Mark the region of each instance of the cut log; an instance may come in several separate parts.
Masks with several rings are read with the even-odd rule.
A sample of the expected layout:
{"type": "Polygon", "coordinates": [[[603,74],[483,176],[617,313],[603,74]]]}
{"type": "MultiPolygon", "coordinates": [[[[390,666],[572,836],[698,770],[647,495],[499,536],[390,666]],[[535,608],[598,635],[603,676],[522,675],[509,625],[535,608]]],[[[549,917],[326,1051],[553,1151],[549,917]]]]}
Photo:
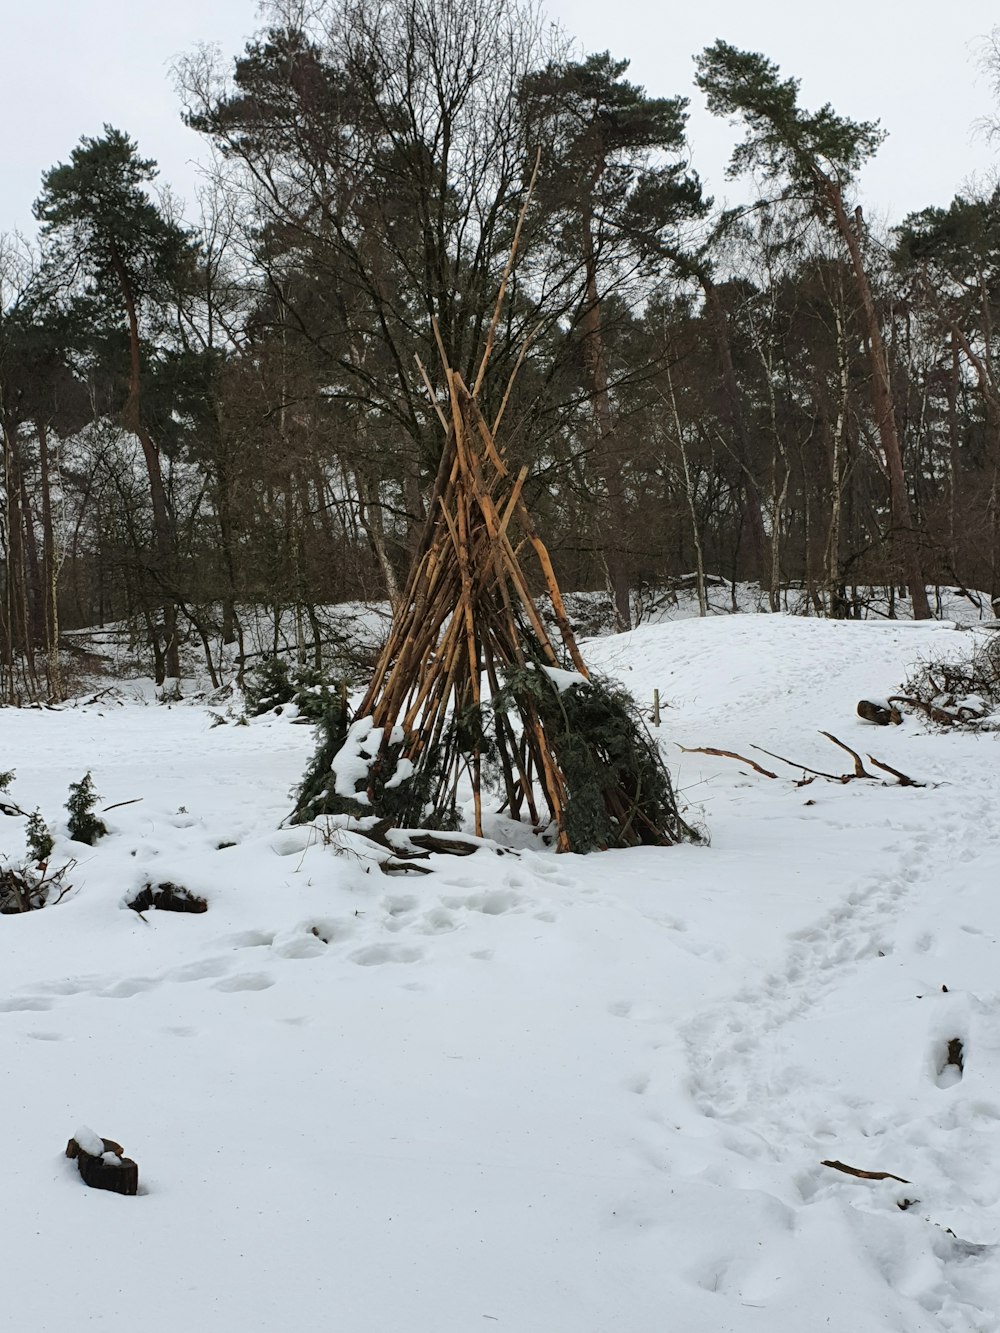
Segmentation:
{"type": "Polygon", "coordinates": [[[135,1161],[124,1156],[123,1146],[112,1140],[102,1138],[104,1153],[97,1155],[84,1150],[75,1138],[70,1138],[66,1148],[66,1156],[77,1161],[80,1176],[88,1186],[130,1196],[136,1195],[138,1191],[138,1167],[135,1161]]]}
{"type": "Polygon", "coordinates": [[[897,707],[877,703],[873,701],[863,699],[857,703],[857,713],[863,719],[877,726],[899,725],[902,721],[902,715],[897,707]]]}

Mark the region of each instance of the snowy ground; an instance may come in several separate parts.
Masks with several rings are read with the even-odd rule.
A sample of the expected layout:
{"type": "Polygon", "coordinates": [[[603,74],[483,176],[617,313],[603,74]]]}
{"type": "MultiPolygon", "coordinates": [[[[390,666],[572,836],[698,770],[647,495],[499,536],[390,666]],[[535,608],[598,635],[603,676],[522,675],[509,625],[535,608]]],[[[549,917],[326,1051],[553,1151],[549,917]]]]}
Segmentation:
{"type": "MultiPolygon", "coordinates": [[[[101,702],[72,710],[1,712],[2,767],[18,770],[10,795],[59,825],[68,784],[90,767],[106,804],[142,797],[105,815],[111,834],[91,850],[57,837],[56,862],[75,854],[74,889],[57,907],[0,921],[0,1032],[5,1150],[0,1167],[0,1326],[28,1333],[325,1330],[347,1333],[749,1333],[990,1331],[1000,1328],[1000,827],[996,776],[1000,736],[867,727],[853,715],[859,697],[890,694],[919,656],[968,650],[972,636],[933,626],[741,616],[658,625],[586,645],[588,660],[621,676],[645,706],[661,690],[664,739],[682,790],[712,833],[712,846],[558,857],[525,837],[516,852],[433,859],[433,874],[402,880],[307,830],[278,829],[312,744],[308,729],[279,718],[213,728],[204,709],[101,702]],[[925,788],[830,783],[764,779],[732,761],[679,752],[670,742],[735,750],[770,764],[751,744],[838,774],[852,765],[820,728],[926,782],[925,788]],[[121,1142],[140,1165],[141,1195],[130,1199],[85,1188],[61,1149],[80,1123],[121,1142]],[[204,916],[129,912],[123,900],[148,880],[181,883],[210,900],[204,916]],[[865,1180],[820,1165],[825,1158],[907,1180],[865,1180]],[[946,1062],[953,1039],[962,1041],[964,1069],[946,1062]]],[[[0,817],[0,851],[23,855],[23,819],[0,817]]]]}

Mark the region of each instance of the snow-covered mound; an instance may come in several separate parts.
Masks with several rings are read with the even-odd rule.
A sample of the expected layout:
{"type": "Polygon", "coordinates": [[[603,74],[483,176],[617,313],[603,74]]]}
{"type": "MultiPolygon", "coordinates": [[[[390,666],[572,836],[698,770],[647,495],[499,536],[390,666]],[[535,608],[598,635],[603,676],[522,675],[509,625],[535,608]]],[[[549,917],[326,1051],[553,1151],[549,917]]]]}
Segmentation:
{"type": "MultiPolygon", "coordinates": [[[[313,743],[308,729],[274,717],[219,727],[205,711],[104,701],[74,710],[3,712],[4,766],[18,770],[8,797],[47,816],[57,837],[51,865],[76,857],[69,894],[42,911],[0,918],[0,1058],[6,1076],[2,1309],[11,1327],[42,1333],[100,1327],[109,1333],[344,1329],[345,1333],[461,1333],[494,1326],[520,1333],[851,1333],[997,1330],[1000,1302],[999,736],[936,732],[908,718],[900,728],[871,728],[854,715],[859,697],[889,695],[920,657],[968,651],[970,637],[938,626],[735,616],[660,625],[585,645],[588,661],[623,678],[645,708],[660,691],[664,750],[712,846],[558,857],[527,835],[516,850],[430,859],[431,874],[390,879],[350,835],[278,828],[313,743]],[[61,1149],[82,1122],[138,1160],[141,1192],[135,1199],[87,1189],[61,1149]],[[91,849],[66,839],[66,787],[92,768],[110,834],[91,849]],[[820,730],[926,784],[813,781],[750,746],[837,775],[854,765],[820,730]],[[180,884],[209,903],[202,915],[127,909],[144,884],[180,884]],[[780,774],[771,780],[735,760],[679,751],[677,745],[733,750],[780,774]],[[885,1177],[849,1175],[824,1161],[885,1177]]],[[[25,819],[0,816],[0,850],[22,859],[25,819]]]]}

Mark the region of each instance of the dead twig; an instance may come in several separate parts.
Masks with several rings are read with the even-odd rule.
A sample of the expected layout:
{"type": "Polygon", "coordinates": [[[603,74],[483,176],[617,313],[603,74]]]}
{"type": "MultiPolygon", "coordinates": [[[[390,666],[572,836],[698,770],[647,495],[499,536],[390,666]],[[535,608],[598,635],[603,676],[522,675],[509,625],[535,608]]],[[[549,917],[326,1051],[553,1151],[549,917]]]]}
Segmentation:
{"type": "Polygon", "coordinates": [[[851,775],[836,775],[813,769],[799,763],[787,759],[758,745],[753,745],[752,748],[791,767],[834,782],[843,783],[849,780],[851,775]]]}
{"type": "Polygon", "coordinates": [[[770,779],[777,779],[777,775],[759,764],[755,761],[737,753],[712,747],[687,747],[678,743],[678,748],[684,753],[699,753],[711,756],[728,758],[746,764],[756,772],[770,779]]]}
{"type": "Polygon", "coordinates": [[[144,798],[133,798],[115,803],[103,808],[102,813],[106,813],[114,809],[141,802],[144,798]]]}

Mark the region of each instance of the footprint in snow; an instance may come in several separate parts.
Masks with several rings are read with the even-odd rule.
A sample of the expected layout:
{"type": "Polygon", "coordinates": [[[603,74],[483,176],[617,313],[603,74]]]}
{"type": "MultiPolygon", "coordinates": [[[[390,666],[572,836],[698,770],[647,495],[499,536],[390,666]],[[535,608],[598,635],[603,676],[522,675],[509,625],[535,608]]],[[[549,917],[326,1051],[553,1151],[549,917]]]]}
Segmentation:
{"type": "Polygon", "coordinates": [[[352,920],[344,918],[320,918],[301,923],[293,930],[285,934],[275,936],[271,946],[272,952],[277,956],[290,959],[306,959],[316,957],[326,953],[328,946],[336,942],[348,939],[354,935],[356,928],[352,920]]]}
{"type": "MultiPolygon", "coordinates": [[[[390,895],[383,900],[383,907],[390,917],[398,917],[414,911],[419,907],[419,900],[412,894],[390,895]]],[[[456,887],[471,887],[471,885],[459,884],[454,882],[456,887]]]]}
{"type": "Polygon", "coordinates": [[[447,908],[458,910],[464,909],[481,913],[485,915],[502,915],[519,907],[525,900],[510,889],[493,889],[465,897],[449,897],[441,899],[447,908]]]}
{"type": "Polygon", "coordinates": [[[276,937],[274,932],[258,930],[248,930],[224,937],[215,942],[218,947],[247,948],[266,947],[271,945],[276,937]]]}
{"type": "Polygon", "coordinates": [[[357,951],[350,956],[350,960],[360,966],[376,966],[393,963],[400,964],[420,961],[424,956],[424,950],[411,946],[389,945],[372,945],[357,951]]]}
{"type": "Polygon", "coordinates": [[[459,929],[459,923],[453,915],[441,906],[426,912],[421,919],[419,929],[422,933],[430,935],[449,933],[459,929]]]}
{"type": "MultiPolygon", "coordinates": [[[[220,958],[210,958],[197,961],[171,969],[164,974],[163,980],[182,983],[213,979],[225,975],[229,970],[230,963],[228,959],[220,958]]],[[[150,988],[157,983],[151,980],[146,987],[150,988]]]]}
{"type": "Polygon", "coordinates": [[[158,983],[153,979],[139,977],[124,979],[96,992],[100,998],[120,998],[127,999],[154,989],[158,983]]]}
{"type": "Polygon", "coordinates": [[[245,991],[261,991],[273,987],[275,983],[274,978],[266,973],[260,972],[239,975],[222,979],[214,984],[213,988],[221,992],[231,993],[245,991]]]}

